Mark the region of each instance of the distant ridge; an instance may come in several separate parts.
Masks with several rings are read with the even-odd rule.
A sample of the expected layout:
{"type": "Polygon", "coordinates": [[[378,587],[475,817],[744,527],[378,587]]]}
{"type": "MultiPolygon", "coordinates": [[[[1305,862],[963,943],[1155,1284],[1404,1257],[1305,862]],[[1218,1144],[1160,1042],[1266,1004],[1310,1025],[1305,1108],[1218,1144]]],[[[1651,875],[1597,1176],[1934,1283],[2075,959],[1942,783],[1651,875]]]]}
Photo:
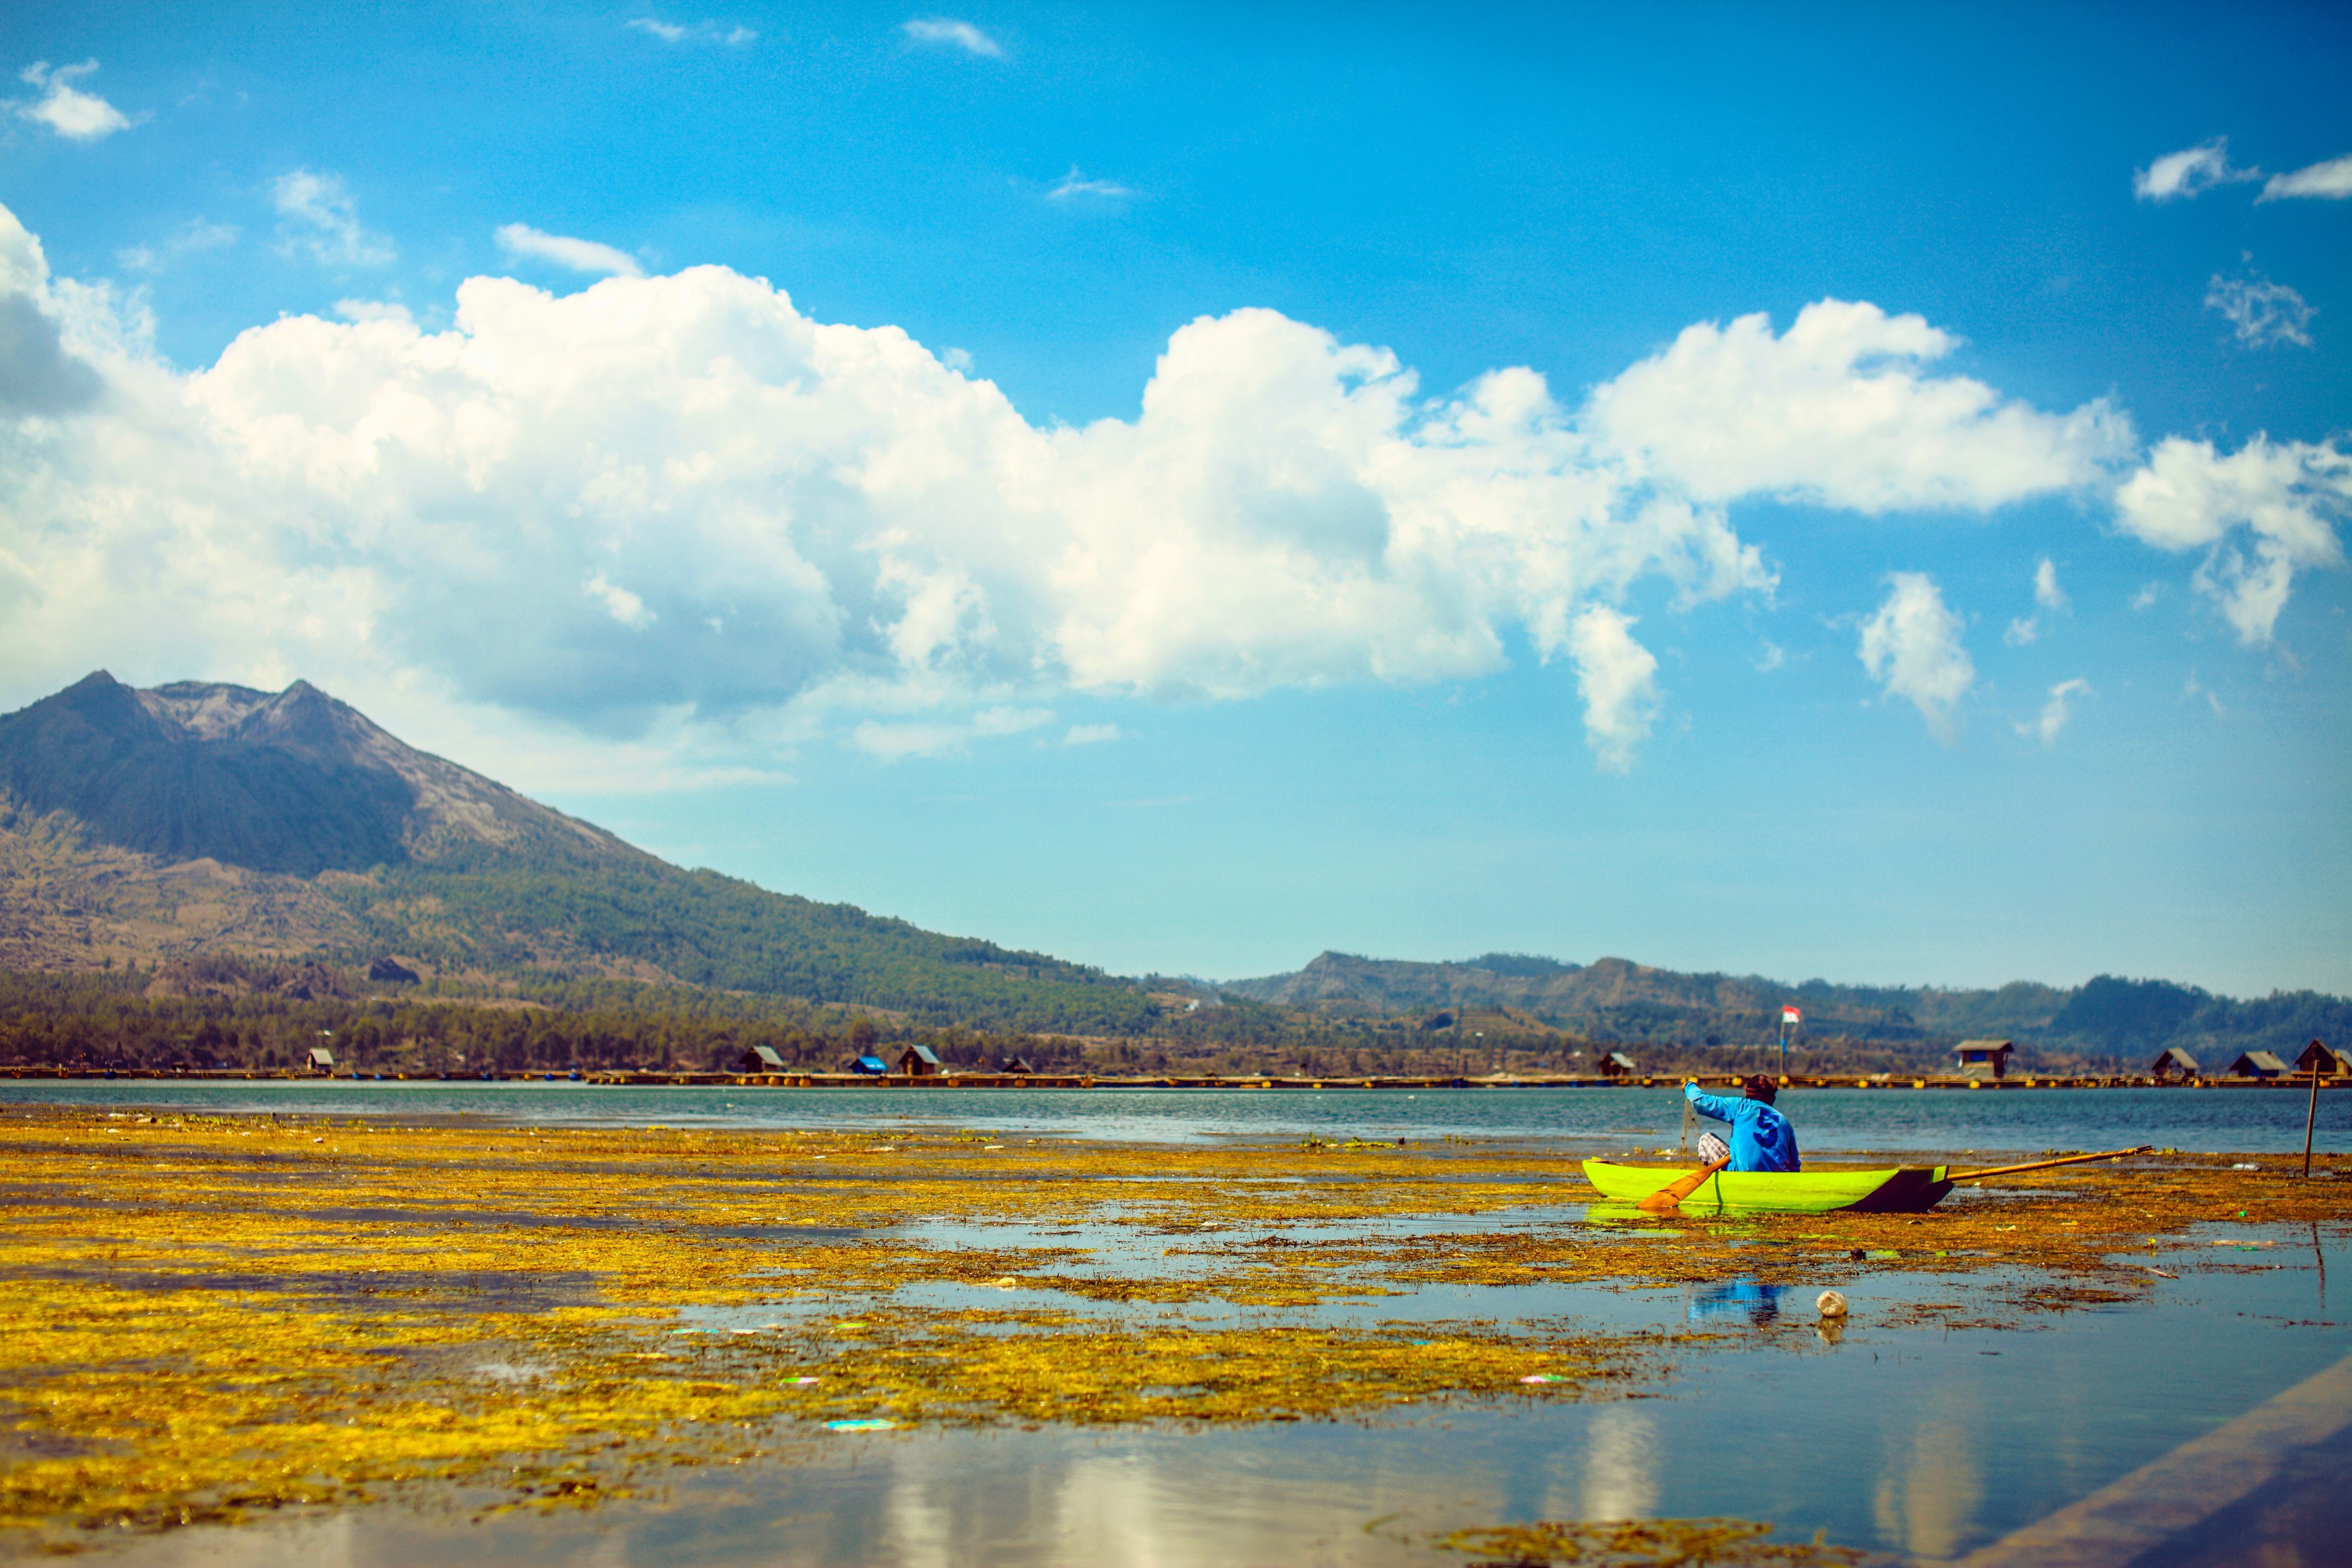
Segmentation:
{"type": "Polygon", "coordinates": [[[1325,952],[1297,972],[1226,984],[1228,992],[1276,1004],[1384,1013],[1470,1008],[1513,1009],[1571,1031],[1620,1040],[1696,1039],[1735,1031],[1746,1039],[1775,1033],[1780,1006],[1792,1000],[1802,1003],[1813,1032],[1898,1042],[1961,1032],[2030,1032],[2045,1027],[2066,1002],[2069,992],[2021,981],[1995,991],[1940,991],[1834,985],[1820,979],[1793,985],[1763,977],[1675,972],[1609,956],[1583,966],[1535,956],[1494,954],[1459,962],[1421,963],[1325,952]]]}
{"type": "Polygon", "coordinates": [[[2071,990],[2026,981],[1987,989],[1859,986],[1670,971],[1608,956],[1585,966],[1532,955],[1492,954],[1454,963],[1380,959],[1326,951],[1297,972],[1223,983],[1225,995],[1344,1017],[1432,1016],[1494,1009],[1590,1039],[1714,1046],[1753,1044],[1774,1037],[1782,1003],[1801,1004],[1806,1035],[1895,1045],[1990,1035],[2126,1055],[2173,1046],[2219,1056],[2208,1067],[2222,1071],[2239,1050],[2285,1048],[2290,1056],[2312,1037],[2344,1041],[2352,1032],[2352,1001],[2307,990],[2240,1001],[2167,981],[2100,977],[2071,990]]]}

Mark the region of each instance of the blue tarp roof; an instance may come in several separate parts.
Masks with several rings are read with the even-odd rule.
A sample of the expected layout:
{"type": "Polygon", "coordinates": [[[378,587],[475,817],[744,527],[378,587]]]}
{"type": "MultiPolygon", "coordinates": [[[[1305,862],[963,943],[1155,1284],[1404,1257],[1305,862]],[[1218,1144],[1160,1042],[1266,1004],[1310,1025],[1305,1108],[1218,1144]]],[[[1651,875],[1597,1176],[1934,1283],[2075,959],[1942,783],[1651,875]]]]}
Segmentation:
{"type": "Polygon", "coordinates": [[[857,1071],[877,1073],[887,1072],[887,1065],[880,1057],[869,1054],[858,1057],[855,1064],[857,1071]]]}

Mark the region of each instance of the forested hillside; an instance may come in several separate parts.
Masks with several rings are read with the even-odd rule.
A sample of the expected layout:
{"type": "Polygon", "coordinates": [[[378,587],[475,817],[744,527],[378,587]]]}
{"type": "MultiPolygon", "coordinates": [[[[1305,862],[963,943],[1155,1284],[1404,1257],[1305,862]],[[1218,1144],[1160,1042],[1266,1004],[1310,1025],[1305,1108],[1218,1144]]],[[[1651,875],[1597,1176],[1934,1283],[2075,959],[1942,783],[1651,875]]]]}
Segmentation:
{"type": "Polygon", "coordinates": [[[779,894],[710,871],[687,871],[648,859],[648,862],[551,871],[525,865],[458,870],[436,864],[402,866],[339,883],[330,890],[369,930],[373,946],[442,970],[503,975],[525,971],[625,977],[820,1003],[855,1004],[905,1012],[929,1024],[1085,1033],[1140,1033],[1150,1022],[1150,1003],[1134,983],[1047,956],[932,932],[856,908],[779,894]]]}

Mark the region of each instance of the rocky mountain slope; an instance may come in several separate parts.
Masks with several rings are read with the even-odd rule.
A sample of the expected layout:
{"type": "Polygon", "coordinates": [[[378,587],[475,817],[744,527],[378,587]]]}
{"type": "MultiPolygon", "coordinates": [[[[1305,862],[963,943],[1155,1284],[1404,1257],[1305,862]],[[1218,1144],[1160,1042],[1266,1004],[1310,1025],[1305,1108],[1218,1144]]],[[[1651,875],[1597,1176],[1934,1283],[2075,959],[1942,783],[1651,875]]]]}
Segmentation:
{"type": "Polygon", "coordinates": [[[0,789],[28,817],[63,813],[97,842],[179,863],[197,860],[309,878],[329,870],[363,873],[379,864],[489,858],[620,863],[652,860],[607,832],[538,804],[488,779],[400,742],[351,707],[299,680],[276,695],[221,683],[181,682],[142,692],[100,672],[0,721],[0,789]]]}
{"type": "Polygon", "coordinates": [[[1037,1029],[1140,1029],[1151,1011],[1139,989],[1083,967],[769,891],[712,872],[683,870],[462,767],[408,747],[355,710],[301,681],[275,695],[226,684],[186,682],[138,691],[100,672],[0,720],[0,967],[57,969],[218,955],[313,956],[362,966],[390,956],[421,977],[489,979],[530,970],[856,1003],[931,1018],[1037,1029]]]}

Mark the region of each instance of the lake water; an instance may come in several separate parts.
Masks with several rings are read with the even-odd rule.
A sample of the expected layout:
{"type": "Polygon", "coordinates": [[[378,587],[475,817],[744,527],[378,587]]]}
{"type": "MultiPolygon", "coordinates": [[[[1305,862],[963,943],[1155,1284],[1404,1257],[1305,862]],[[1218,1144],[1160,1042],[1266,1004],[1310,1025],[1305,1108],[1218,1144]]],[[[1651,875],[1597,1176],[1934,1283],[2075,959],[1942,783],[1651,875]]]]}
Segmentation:
{"type": "MultiPolygon", "coordinates": [[[[1264,1563],[1388,1568],[1453,1561],[1427,1544],[1446,1531],[1540,1520],[1737,1517],[1927,1563],[1962,1557],[2095,1492],[2352,1356],[2352,1255],[2340,1227],[2230,1225],[2178,1237],[2147,1297],[2092,1309],[2029,1314],[2015,1298],[2026,1276],[1876,1273],[1842,1282],[1853,1312],[1842,1338],[1817,1333],[1813,1283],[1778,1291],[1739,1276],[1673,1290],[1614,1290],[1562,1281],[1502,1286],[1438,1284],[1303,1308],[1104,1302],[1045,1290],[1000,1291],[943,1282],[904,1289],[909,1306],[1054,1307],[1083,1317],[1272,1324],[1536,1321],[1610,1333],[1706,1331],[1632,1398],[1462,1397],[1345,1421],[1268,1425],[992,1427],[832,1434],[789,1423],[760,1437],[765,1458],[663,1472],[651,1493],[586,1511],[474,1513],[498,1497],[464,1493],[119,1542],[98,1559],[122,1568],[458,1563],[956,1568],[1264,1563]],[[1953,1304],[1940,1327],[1906,1313],[1927,1302],[1953,1304]]],[[[617,1089],[568,1083],[48,1082],[0,1084],[0,1100],[116,1109],[749,1127],[945,1125],[1157,1142],[1343,1136],[1550,1141],[1566,1150],[1655,1148],[1676,1141],[1681,1104],[1673,1090],[1380,1092],[617,1089]]],[[[1985,1155],[2142,1144],[2209,1152],[2299,1149],[2305,1095],[2258,1090],[1924,1092],[1818,1090],[1784,1097],[1809,1150],[1985,1155]]],[[[2273,1568],[2339,1562],[2352,1525],[2352,1429],[2294,1450],[2279,1482],[2137,1562],[2140,1568],[2260,1561],[2273,1568]]],[[[1139,1275],[1184,1267],[1159,1237],[1096,1216],[1053,1228],[1101,1270],[1139,1275]]],[[[1041,1245],[1035,1227],[915,1216],[892,1230],[929,1248],[1041,1245]]],[[[859,1306],[841,1294],[686,1313],[680,1330],[709,1333],[859,1306]]],[[[1583,1208],[1538,1199],[1523,1209],[1473,1217],[1412,1216],[1412,1232],[1575,1226],[1583,1208]]],[[[2352,1150],[2352,1093],[2322,1094],[2319,1151],[2352,1150]]]]}
{"type": "MultiPolygon", "coordinates": [[[[1393,1568],[1462,1561],[1428,1549],[1433,1533],[1535,1520],[1736,1517],[1927,1563],[1979,1550],[2166,1455],[2352,1354],[2352,1257],[2339,1238],[2290,1227],[2241,1228],[2205,1260],[2192,1245],[2167,1260],[2183,1276],[2131,1304],[2029,1318],[2001,1307],[2003,1282],[1886,1274],[1848,1286],[1853,1325],[1833,1343],[1814,1333],[1811,1288],[1776,1291],[1747,1281],[1632,1293],[1557,1286],[1427,1291],[1381,1301],[1385,1319],[1563,1316],[1617,1330],[1704,1328],[1721,1337],[1688,1347],[1641,1398],[1580,1403],[1544,1395],[1438,1403],[1373,1419],[1273,1426],[990,1428],[832,1435],[789,1427],[770,1436],[768,1457],[668,1473],[656,1494],[582,1513],[468,1515],[489,1498],[450,1497],[423,1509],[390,1505],[125,1542],[100,1559],[128,1568],[458,1563],[952,1568],[1269,1563],[1393,1568]],[[1958,1296],[2000,1327],[1903,1327],[1901,1307],[1958,1296]]],[[[2343,1434],[2293,1453],[2280,1483],[2136,1563],[2142,1568],[2259,1562],[2274,1568],[2341,1563],[2352,1448],[2343,1434]]]]}
{"type": "MultiPolygon", "coordinates": [[[[611,1124],[795,1128],[929,1125],[1123,1141],[1177,1142],[1327,1136],[1556,1140],[1581,1153],[1671,1146],[1680,1135],[1681,1096],[1671,1088],[1392,1091],[821,1089],[599,1086],[585,1083],[310,1081],[19,1080],[0,1083],[0,1103],[407,1118],[465,1118],[541,1124],[611,1124]]],[[[1791,1089],[1780,1100],[1806,1152],[1825,1155],[1874,1151],[1935,1156],[2113,1148],[2142,1144],[2195,1153],[2300,1151],[2307,1095],[2289,1089],[2163,1089],[1948,1091],[1791,1089]]],[[[2352,1151],[2352,1091],[2320,1093],[2315,1148],[2327,1154],[2352,1151]]]]}

